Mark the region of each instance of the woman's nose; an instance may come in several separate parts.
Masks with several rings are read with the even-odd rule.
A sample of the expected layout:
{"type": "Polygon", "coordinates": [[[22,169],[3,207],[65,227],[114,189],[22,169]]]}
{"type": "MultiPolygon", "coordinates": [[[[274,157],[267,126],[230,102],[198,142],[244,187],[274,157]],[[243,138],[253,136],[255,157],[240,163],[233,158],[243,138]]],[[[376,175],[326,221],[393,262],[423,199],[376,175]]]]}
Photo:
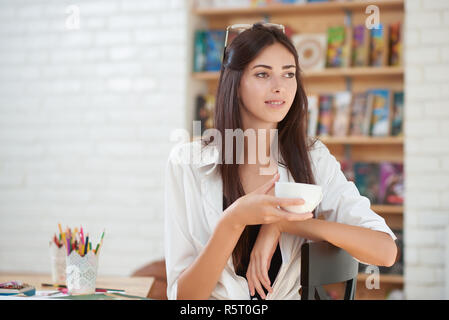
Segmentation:
{"type": "Polygon", "coordinates": [[[275,93],[283,91],[283,87],[281,83],[278,81],[279,82],[275,82],[272,87],[272,92],[276,92],[275,93]]]}
{"type": "Polygon", "coordinates": [[[282,83],[282,79],[279,79],[275,77],[272,80],[272,92],[276,93],[284,90],[284,87],[282,83]]]}

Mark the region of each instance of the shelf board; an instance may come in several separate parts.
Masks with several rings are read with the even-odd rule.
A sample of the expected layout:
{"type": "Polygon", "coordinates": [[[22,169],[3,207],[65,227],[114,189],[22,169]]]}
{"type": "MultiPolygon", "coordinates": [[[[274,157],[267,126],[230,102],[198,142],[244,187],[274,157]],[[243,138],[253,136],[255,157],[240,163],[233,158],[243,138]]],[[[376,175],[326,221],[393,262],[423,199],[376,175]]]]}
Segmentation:
{"type": "Polygon", "coordinates": [[[351,1],[314,3],[292,4],[274,4],[262,6],[230,7],[214,7],[196,8],[193,10],[193,14],[200,16],[206,17],[228,15],[254,15],[271,14],[288,13],[295,14],[317,12],[341,10],[355,10],[364,9],[369,5],[377,5],[381,10],[390,9],[402,9],[404,6],[404,0],[372,0],[370,1],[351,1]]]}
{"type": "Polygon", "coordinates": [[[327,68],[323,70],[319,71],[308,72],[304,72],[304,78],[315,78],[338,77],[346,77],[383,76],[401,76],[405,73],[403,67],[385,66],[387,67],[360,67],[338,68],[327,68]]]}
{"type": "Polygon", "coordinates": [[[212,72],[206,71],[204,72],[194,72],[192,75],[193,79],[198,80],[218,80],[219,78],[219,72],[212,72]]]}
{"type": "Polygon", "coordinates": [[[404,206],[394,205],[379,205],[373,204],[372,206],[371,204],[371,209],[377,213],[382,215],[383,214],[399,215],[403,215],[404,208],[402,207],[404,206]]]}
{"type": "MultiPolygon", "coordinates": [[[[393,145],[397,144],[399,145],[403,144],[403,137],[318,137],[324,144],[331,145],[347,144],[358,145],[393,145]]],[[[394,206],[377,206],[382,210],[388,210],[392,211],[394,209],[387,209],[394,206]]],[[[192,138],[193,140],[200,139],[200,135],[192,138]]],[[[399,210],[398,208],[394,210],[399,210]]]]}
{"type": "MultiPolygon", "coordinates": [[[[386,274],[380,274],[380,281],[381,283],[400,284],[404,284],[404,278],[402,275],[386,274]]],[[[359,273],[357,279],[357,281],[366,281],[366,279],[372,274],[359,273]]]]}
{"type": "Polygon", "coordinates": [[[324,144],[329,145],[347,144],[348,145],[402,145],[404,141],[404,137],[372,137],[370,136],[366,137],[362,136],[359,137],[355,136],[349,136],[347,137],[318,137],[324,144]]]}
{"type": "MultiPolygon", "coordinates": [[[[404,72],[403,67],[394,67],[389,66],[385,67],[362,67],[340,68],[327,68],[323,70],[319,71],[304,72],[303,76],[305,79],[345,77],[365,77],[388,76],[403,76],[404,72]]],[[[208,81],[213,80],[215,81],[219,79],[219,72],[194,72],[192,76],[196,80],[206,80],[208,81]]]]}

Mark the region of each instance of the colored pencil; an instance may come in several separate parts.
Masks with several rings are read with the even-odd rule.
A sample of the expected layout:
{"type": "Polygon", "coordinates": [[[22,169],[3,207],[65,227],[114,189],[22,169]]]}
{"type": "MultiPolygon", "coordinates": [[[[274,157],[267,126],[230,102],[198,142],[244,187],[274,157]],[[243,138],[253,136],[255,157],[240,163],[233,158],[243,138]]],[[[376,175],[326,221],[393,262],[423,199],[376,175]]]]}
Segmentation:
{"type": "MultiPolygon", "coordinates": [[[[85,246],[84,255],[88,254],[87,253],[88,247],[87,245],[85,246]]],[[[86,239],[86,243],[88,243],[89,239],[89,235],[87,233],[86,239]]]]}
{"type": "Polygon", "coordinates": [[[81,225],[79,230],[76,226],[73,230],[67,226],[66,228],[66,232],[62,232],[62,228],[60,223],[58,223],[59,237],[55,233],[52,240],[59,248],[64,246],[67,252],[67,255],[70,255],[74,250],[82,257],[88,253],[89,251],[93,251],[96,256],[103,245],[105,230],[104,228],[96,247],[95,250],[92,250],[92,243],[89,239],[89,235],[87,232],[86,238],[84,234],[84,230],[81,225]]]}

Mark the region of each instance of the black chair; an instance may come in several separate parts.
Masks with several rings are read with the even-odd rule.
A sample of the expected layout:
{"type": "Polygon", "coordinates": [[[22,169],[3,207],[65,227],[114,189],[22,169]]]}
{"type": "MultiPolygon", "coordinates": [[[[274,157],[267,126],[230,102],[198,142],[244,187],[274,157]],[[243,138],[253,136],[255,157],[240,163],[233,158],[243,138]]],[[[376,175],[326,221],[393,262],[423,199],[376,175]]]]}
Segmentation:
{"type": "Polygon", "coordinates": [[[301,285],[302,287],[301,300],[329,300],[330,298],[322,286],[325,285],[339,283],[345,283],[345,289],[344,300],[353,300],[355,296],[359,263],[346,251],[327,242],[312,242],[310,243],[304,243],[301,248],[301,285]]]}

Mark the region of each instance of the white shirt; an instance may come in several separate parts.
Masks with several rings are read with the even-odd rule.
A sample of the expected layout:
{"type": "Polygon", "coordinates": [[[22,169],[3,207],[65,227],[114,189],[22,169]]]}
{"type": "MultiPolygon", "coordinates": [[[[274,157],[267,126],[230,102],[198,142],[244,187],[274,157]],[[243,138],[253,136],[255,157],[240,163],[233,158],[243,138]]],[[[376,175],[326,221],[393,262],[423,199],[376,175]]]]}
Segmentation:
{"type": "MultiPolygon", "coordinates": [[[[201,141],[195,141],[175,146],[171,151],[166,168],[165,201],[165,253],[167,277],[167,299],[177,299],[177,283],[180,273],[192,264],[209,240],[223,212],[223,193],[221,176],[218,169],[219,157],[218,147],[210,145],[201,149],[201,141]]],[[[396,241],[396,237],[386,224],[384,219],[371,210],[369,199],[361,195],[353,182],[347,181],[340,168],[340,164],[321,141],[317,141],[310,151],[311,164],[316,184],[321,186],[323,191],[323,199],[316,209],[316,216],[322,215],[325,220],[367,228],[388,233],[396,241]]],[[[300,249],[305,239],[295,235],[282,233],[279,242],[282,258],[282,264],[272,286],[273,292],[268,294],[266,299],[282,300],[287,299],[300,299],[300,249]]],[[[246,278],[239,276],[235,273],[231,255],[209,299],[226,299],[239,300],[250,299],[250,294],[246,278]]],[[[279,164],[280,181],[295,182],[288,170],[279,164]]]]}

